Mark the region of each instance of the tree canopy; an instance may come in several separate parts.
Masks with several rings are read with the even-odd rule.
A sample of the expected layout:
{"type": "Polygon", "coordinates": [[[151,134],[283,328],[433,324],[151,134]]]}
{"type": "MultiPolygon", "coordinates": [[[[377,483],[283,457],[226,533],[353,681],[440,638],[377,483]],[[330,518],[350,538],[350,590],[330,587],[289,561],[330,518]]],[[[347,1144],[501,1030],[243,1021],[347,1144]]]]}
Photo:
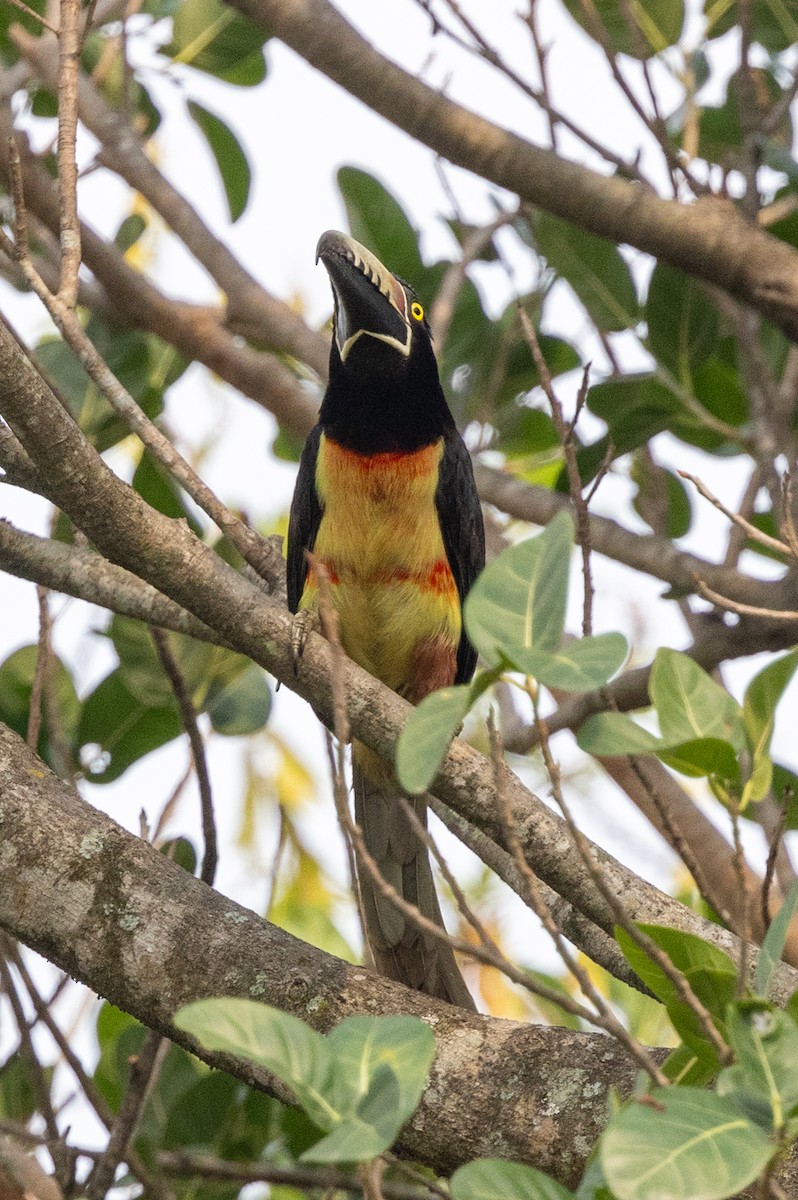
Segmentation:
{"type": "MultiPolygon", "coordinates": [[[[528,0],[519,14],[454,0],[396,0],[373,38],[355,5],[327,0],[11,0],[0,8],[0,308],[0,479],[3,496],[46,500],[47,531],[0,519],[0,569],[27,582],[39,633],[0,662],[0,1194],[14,1197],[236,1197],[260,1183],[280,1198],[346,1191],[384,1200],[645,1200],[789,1196],[798,1193],[798,889],[792,855],[798,818],[798,765],[775,723],[791,719],[797,636],[798,163],[791,118],[798,87],[796,0],[528,0]],[[266,110],[278,46],[293,50],[331,102],[342,88],[439,172],[443,202],[413,206],[366,146],[355,164],[321,111],[306,112],[335,142],[337,195],[350,232],[418,292],[433,331],[444,390],[472,455],[488,534],[489,564],[469,595],[463,619],[481,660],[474,683],[433,693],[415,710],[314,633],[296,669],[281,544],[286,519],[251,521],[230,482],[217,486],[182,399],[214,381],[273,422],[263,491],[276,497],[268,463],[295,464],[324,390],[330,333],[235,236],[264,177],[291,200],[301,144],[278,163],[248,133],[250,115],[266,110]],[[429,792],[432,811],[483,865],[463,882],[439,854],[454,944],[482,1012],[469,1014],[385,980],[358,964],[352,902],[306,834],[306,813],[336,808],[351,863],[362,850],[348,812],[345,744],[353,737],[394,763],[407,794],[429,792]],[[646,845],[586,836],[583,815],[596,796],[635,807],[681,864],[669,894],[651,883],[646,845]],[[227,208],[224,228],[158,152],[188,135],[202,138],[227,208]],[[501,908],[508,889],[550,939],[557,972],[513,952],[501,908]],[[254,879],[244,907],[217,885],[229,846],[217,827],[231,812],[254,879]],[[103,794],[148,762],[165,764],[156,796],[133,793],[124,828],[105,815],[103,794]],[[317,719],[327,727],[331,786],[316,796],[304,750],[317,719]],[[306,700],[296,745],[282,736],[276,714],[286,690],[306,700]],[[404,20],[422,23],[416,62],[400,66],[391,47],[404,20]],[[221,741],[234,738],[239,770],[224,780],[207,765],[221,741]],[[210,300],[158,263],[163,252],[201,272],[210,300]],[[81,657],[87,629],[107,647],[106,667],[89,677],[81,657]],[[177,836],[172,816],[183,793],[196,799],[195,836],[177,836]],[[473,60],[485,85],[464,103],[456,65],[473,60]],[[576,78],[553,32],[590,71],[576,78]],[[264,866],[263,825],[276,852],[264,866]]],[[[322,230],[301,230],[304,257],[322,230]]]]}

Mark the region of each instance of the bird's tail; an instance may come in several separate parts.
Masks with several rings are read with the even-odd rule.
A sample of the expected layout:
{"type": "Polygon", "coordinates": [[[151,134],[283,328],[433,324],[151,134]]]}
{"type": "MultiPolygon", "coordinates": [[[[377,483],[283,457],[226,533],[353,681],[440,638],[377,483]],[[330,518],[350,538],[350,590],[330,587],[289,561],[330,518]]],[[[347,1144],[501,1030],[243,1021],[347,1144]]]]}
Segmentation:
{"type": "MultiPolygon", "coordinates": [[[[376,862],[383,877],[406,901],[416,906],[425,917],[444,929],[427,849],[412,828],[397,798],[400,789],[389,767],[365,747],[356,743],[353,752],[353,773],[356,821],[362,830],[367,849],[376,862]]],[[[379,973],[406,985],[472,1011],[475,1006],[449,945],[429,933],[424,932],[397,908],[390,898],[381,894],[364,865],[358,860],[357,871],[367,937],[379,973]]],[[[426,803],[422,796],[410,799],[420,820],[426,826],[426,803]]]]}

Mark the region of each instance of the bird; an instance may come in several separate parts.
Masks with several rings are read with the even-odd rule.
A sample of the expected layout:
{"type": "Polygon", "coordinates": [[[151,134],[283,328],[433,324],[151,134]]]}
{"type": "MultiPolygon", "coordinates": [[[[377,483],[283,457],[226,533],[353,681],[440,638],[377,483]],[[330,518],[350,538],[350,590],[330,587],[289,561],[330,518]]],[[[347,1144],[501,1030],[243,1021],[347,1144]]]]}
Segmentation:
{"type": "MultiPolygon", "coordinates": [[[[445,399],[424,307],[415,291],[351,236],[331,229],[321,236],[315,253],[330,277],[334,306],[328,382],[317,421],[304,446],[290,511],[287,550],[287,592],[290,611],[311,622],[318,611],[319,584],[312,561],[323,563],[338,618],[340,639],[346,655],[414,705],[438,688],[470,681],[478,657],[463,626],[463,603],[485,560],[484,526],[469,454],[445,399]]],[[[396,796],[402,793],[393,768],[361,743],[354,742],[352,770],[356,820],[384,878],[429,919],[444,928],[427,849],[415,833],[396,796]]],[[[476,1007],[449,945],[414,925],[376,886],[360,861],[356,868],[367,940],[379,974],[472,1011],[476,1007]]],[[[416,814],[426,823],[426,799],[413,797],[416,814]]]]}

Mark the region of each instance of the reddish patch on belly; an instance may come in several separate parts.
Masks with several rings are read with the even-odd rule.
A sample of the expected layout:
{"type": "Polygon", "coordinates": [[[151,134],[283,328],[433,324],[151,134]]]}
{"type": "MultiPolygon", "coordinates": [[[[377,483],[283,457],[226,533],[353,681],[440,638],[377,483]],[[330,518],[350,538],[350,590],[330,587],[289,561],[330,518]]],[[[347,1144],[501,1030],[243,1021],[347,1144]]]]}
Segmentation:
{"type": "Polygon", "coordinates": [[[456,676],[457,662],[457,648],[447,637],[439,636],[423,639],[416,643],[411,655],[406,683],[401,690],[403,695],[413,703],[418,703],[426,696],[437,689],[453,685],[456,676]]]}
{"type": "MultiPolygon", "coordinates": [[[[340,565],[337,559],[324,558],[320,560],[326,568],[331,586],[338,586],[342,580],[356,582],[364,587],[397,583],[413,583],[421,590],[434,592],[439,595],[448,595],[457,591],[452,573],[447,560],[441,559],[422,571],[413,571],[404,567],[384,568],[363,574],[350,564],[340,565]]],[[[316,574],[311,564],[308,570],[308,581],[313,585],[317,584],[316,574]]]]}

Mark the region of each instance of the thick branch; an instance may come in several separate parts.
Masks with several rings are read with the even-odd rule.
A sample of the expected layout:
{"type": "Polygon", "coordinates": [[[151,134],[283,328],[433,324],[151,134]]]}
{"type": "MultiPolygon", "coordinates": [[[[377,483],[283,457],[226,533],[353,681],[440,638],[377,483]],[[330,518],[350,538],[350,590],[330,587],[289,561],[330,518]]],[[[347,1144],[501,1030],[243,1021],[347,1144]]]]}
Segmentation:
{"type": "Polygon", "coordinates": [[[8,573],[154,626],[186,634],[199,640],[225,645],[220,635],[135,575],[109,562],[96,552],[77,545],[70,545],[21,531],[5,520],[0,520],[0,568],[8,573]]]}
{"type": "Polygon", "coordinates": [[[288,45],[320,71],[411,136],[451,162],[494,182],[526,201],[613,242],[629,244],[730,292],[770,318],[793,339],[798,339],[798,253],[747,220],[729,200],[710,198],[688,205],[665,199],[617,175],[606,176],[534,145],[453,102],[382,55],[361,36],[327,0],[232,0],[232,5],[288,45]]]}
{"type": "Polygon", "coordinates": [[[402,1149],[443,1172],[475,1156],[496,1154],[529,1161],[573,1184],[605,1119],[608,1086],[630,1090],[635,1068],[622,1050],[604,1036],[485,1018],[456,1009],[318,951],[215,892],[82,801],[72,788],[52,775],[15,734],[0,725],[0,925],[140,1020],[253,1084],[276,1090],[266,1075],[224,1056],[205,1054],[171,1024],[176,1009],[203,996],[237,995],[269,1002],[326,1031],[351,1014],[411,1013],[429,1021],[435,1030],[439,1052],[422,1106],[402,1132],[402,1149]]]}

